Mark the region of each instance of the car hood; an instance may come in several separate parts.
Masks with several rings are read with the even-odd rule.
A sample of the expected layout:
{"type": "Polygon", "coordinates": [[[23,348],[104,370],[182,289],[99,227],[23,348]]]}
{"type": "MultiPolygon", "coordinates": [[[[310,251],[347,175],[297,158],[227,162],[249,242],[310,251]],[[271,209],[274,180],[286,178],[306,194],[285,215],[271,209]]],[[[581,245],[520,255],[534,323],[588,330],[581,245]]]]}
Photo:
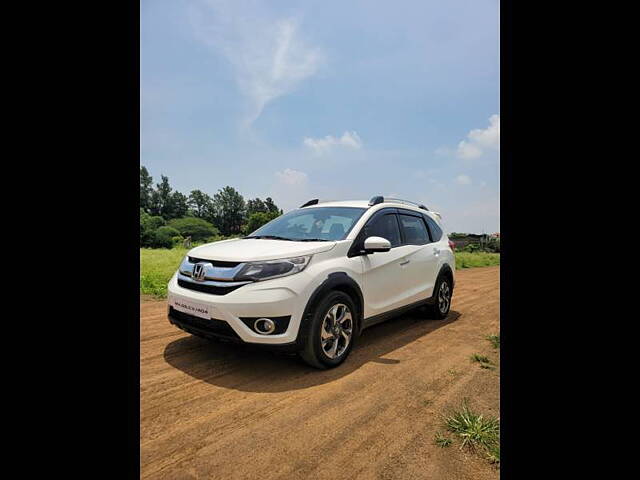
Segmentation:
{"type": "Polygon", "coordinates": [[[240,262],[281,259],[313,254],[331,250],[337,242],[302,242],[266,239],[244,239],[240,238],[220,241],[199,246],[189,251],[189,256],[209,260],[240,262]]]}

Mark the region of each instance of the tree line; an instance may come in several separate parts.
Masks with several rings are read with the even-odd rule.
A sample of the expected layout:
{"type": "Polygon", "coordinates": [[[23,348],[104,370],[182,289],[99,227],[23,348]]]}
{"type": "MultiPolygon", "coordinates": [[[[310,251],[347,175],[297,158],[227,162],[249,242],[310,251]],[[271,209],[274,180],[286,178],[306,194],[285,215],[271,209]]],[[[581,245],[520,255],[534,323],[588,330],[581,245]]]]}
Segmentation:
{"type": "Polygon", "coordinates": [[[153,180],[146,167],[140,166],[140,243],[141,247],[168,248],[181,242],[189,236],[193,242],[213,241],[223,238],[249,233],[282,214],[282,210],[278,208],[271,197],[264,199],[256,198],[245,201],[244,197],[232,187],[226,186],[212,196],[200,190],[193,190],[187,195],[172,189],[167,176],[161,175],[161,181],[154,186],[153,180]]]}

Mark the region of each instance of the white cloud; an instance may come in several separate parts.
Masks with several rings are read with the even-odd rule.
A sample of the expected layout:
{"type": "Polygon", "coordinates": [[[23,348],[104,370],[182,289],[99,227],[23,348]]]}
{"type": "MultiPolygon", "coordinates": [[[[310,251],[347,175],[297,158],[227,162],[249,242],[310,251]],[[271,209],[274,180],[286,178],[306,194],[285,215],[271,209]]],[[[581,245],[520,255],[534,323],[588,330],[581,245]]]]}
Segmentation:
{"type": "Polygon", "coordinates": [[[304,138],[303,144],[312,150],[317,155],[322,155],[330,152],[336,147],[343,147],[355,150],[362,149],[363,143],[358,134],[354,131],[351,132],[345,131],[341,138],[337,138],[330,135],[323,138],[316,139],[309,137],[304,138]]]}
{"type": "Polygon", "coordinates": [[[483,153],[481,149],[477,146],[464,140],[459,143],[457,153],[458,157],[464,159],[472,159],[480,157],[483,153]]]}
{"type": "Polygon", "coordinates": [[[480,157],[487,150],[499,150],[500,146],[500,118],[498,114],[494,114],[489,119],[489,126],[485,129],[475,129],[470,131],[466,139],[461,141],[458,145],[457,156],[463,159],[472,159],[480,157]]]}
{"type": "Polygon", "coordinates": [[[241,92],[249,99],[250,107],[245,122],[248,127],[259,117],[267,104],[277,98],[293,91],[303,80],[314,75],[323,61],[324,56],[320,48],[308,46],[299,34],[298,23],[294,18],[273,19],[267,14],[261,13],[258,7],[243,5],[239,2],[227,1],[200,0],[190,8],[192,23],[198,38],[206,44],[224,55],[233,67],[237,82],[241,92]]]}
{"type": "Polygon", "coordinates": [[[460,175],[455,178],[455,182],[460,185],[470,185],[472,182],[471,178],[467,175],[463,175],[460,175]]]}
{"type": "Polygon", "coordinates": [[[276,172],[276,176],[280,182],[286,185],[292,185],[290,186],[298,185],[302,185],[308,183],[308,177],[306,173],[292,169],[286,168],[284,171],[276,172]]]}

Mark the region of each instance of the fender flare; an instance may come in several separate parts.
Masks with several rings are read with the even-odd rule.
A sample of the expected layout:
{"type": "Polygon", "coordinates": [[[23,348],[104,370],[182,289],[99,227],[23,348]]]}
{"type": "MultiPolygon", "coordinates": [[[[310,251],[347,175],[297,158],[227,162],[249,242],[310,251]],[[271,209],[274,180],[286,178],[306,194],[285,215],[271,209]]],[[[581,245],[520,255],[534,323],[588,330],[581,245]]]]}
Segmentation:
{"type": "Polygon", "coordinates": [[[437,277],[435,278],[438,278],[446,274],[448,274],[451,280],[451,284],[452,289],[454,288],[455,284],[455,278],[454,273],[450,265],[446,263],[441,267],[437,277]]]}
{"type": "Polygon", "coordinates": [[[435,301],[436,297],[435,296],[436,292],[435,291],[435,287],[439,279],[444,275],[448,275],[451,281],[451,288],[453,292],[455,282],[455,278],[453,270],[449,264],[444,263],[441,267],[436,278],[436,283],[434,286],[434,290],[431,297],[426,300],[427,305],[433,305],[435,301]]]}
{"type": "Polygon", "coordinates": [[[309,334],[309,329],[311,324],[310,319],[317,305],[328,292],[334,290],[341,291],[349,295],[356,306],[357,311],[355,317],[356,322],[355,331],[356,336],[359,335],[362,329],[362,321],[364,310],[364,301],[362,291],[358,283],[345,272],[334,272],[329,274],[325,280],[313,291],[308,301],[302,316],[297,338],[296,342],[299,346],[303,346],[309,334]]]}

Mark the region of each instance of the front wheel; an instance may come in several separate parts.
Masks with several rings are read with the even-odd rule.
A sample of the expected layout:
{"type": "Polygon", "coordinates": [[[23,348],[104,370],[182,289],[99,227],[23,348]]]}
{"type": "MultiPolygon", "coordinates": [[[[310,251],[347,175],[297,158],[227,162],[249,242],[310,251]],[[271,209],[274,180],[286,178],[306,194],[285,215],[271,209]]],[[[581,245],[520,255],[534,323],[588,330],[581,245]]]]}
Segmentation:
{"type": "Polygon", "coordinates": [[[304,348],[300,353],[301,358],[311,366],[322,369],[337,367],[346,359],[353,345],[356,321],[356,309],[353,302],[349,296],[342,292],[335,291],[328,294],[318,305],[311,319],[311,327],[304,348]]]}

